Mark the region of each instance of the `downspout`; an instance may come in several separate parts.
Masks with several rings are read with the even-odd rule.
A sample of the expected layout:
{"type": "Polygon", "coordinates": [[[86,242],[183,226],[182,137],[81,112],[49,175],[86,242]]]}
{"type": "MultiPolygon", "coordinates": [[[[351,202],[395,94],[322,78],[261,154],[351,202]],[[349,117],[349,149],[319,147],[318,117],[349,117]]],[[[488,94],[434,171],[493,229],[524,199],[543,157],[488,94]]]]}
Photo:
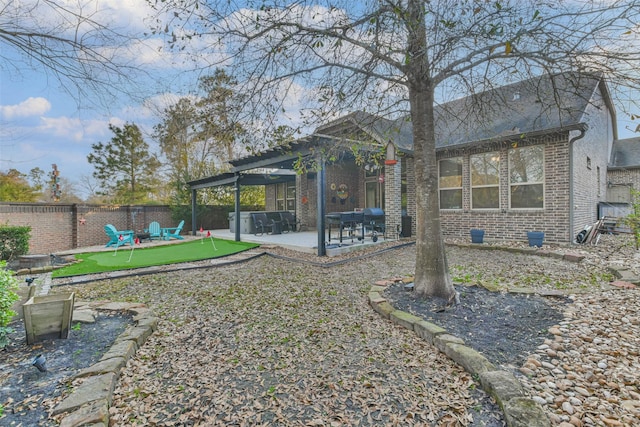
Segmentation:
{"type": "Polygon", "coordinates": [[[585,137],[586,131],[586,127],[581,127],[579,130],[579,134],[569,140],[569,208],[569,234],[570,232],[569,240],[569,244],[573,243],[574,224],[575,220],[574,215],[574,177],[573,173],[574,169],[574,153],[573,146],[576,141],[585,137]]]}

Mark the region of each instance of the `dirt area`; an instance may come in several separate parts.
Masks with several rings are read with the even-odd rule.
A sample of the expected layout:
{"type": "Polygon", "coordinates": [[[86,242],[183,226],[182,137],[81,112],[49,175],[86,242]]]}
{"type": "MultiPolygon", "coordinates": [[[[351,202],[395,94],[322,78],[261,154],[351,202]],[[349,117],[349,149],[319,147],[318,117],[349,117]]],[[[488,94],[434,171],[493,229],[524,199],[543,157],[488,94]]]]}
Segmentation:
{"type": "Polygon", "coordinates": [[[56,398],[60,395],[77,372],[96,363],[111,346],[116,337],[131,323],[131,317],[127,315],[102,314],[98,315],[94,324],[83,324],[75,323],[67,339],[52,339],[44,340],[33,345],[26,345],[23,321],[16,321],[10,325],[14,330],[9,339],[10,343],[4,350],[0,350],[0,403],[4,411],[4,416],[0,417],[0,425],[9,427],[28,426],[57,426],[56,422],[48,419],[48,413],[52,408],[56,398]],[[32,363],[37,355],[44,355],[46,372],[40,372],[32,363]]]}
{"type": "Polygon", "coordinates": [[[388,288],[384,295],[395,308],[411,313],[442,327],[452,334],[464,340],[466,344],[478,350],[496,365],[521,366],[532,350],[542,343],[550,328],[563,320],[562,306],[569,302],[565,297],[545,298],[534,295],[526,295],[501,292],[492,292],[480,286],[466,286],[460,285],[456,287],[460,300],[460,304],[447,305],[439,302],[428,302],[416,299],[413,292],[405,289],[405,284],[397,283],[388,288]]]}

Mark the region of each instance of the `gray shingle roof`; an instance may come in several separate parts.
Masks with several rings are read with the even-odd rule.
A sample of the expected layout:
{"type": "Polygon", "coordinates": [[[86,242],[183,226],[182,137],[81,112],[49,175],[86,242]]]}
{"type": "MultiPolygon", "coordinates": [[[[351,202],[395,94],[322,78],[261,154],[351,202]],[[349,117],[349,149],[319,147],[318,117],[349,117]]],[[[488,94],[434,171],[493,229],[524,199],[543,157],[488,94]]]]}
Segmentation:
{"type": "MultiPolygon", "coordinates": [[[[517,137],[522,134],[575,129],[585,121],[584,113],[597,88],[602,82],[601,77],[589,74],[569,73],[546,75],[504,86],[436,106],[435,111],[436,133],[436,148],[454,147],[483,141],[517,137]]],[[[358,127],[380,142],[392,140],[401,150],[411,152],[413,148],[412,126],[407,117],[391,120],[363,112],[354,112],[318,128],[316,133],[333,135],[358,127]]]]}
{"type": "Polygon", "coordinates": [[[640,167],[640,137],[631,138],[615,141],[613,147],[610,167],[619,168],[640,167]]]}

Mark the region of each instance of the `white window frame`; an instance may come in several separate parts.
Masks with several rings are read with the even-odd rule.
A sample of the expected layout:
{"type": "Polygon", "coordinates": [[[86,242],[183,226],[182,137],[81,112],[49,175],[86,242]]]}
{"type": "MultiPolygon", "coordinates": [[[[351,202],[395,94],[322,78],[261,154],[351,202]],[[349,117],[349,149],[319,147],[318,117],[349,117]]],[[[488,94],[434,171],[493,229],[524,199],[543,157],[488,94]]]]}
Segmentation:
{"type": "Polygon", "coordinates": [[[471,209],[478,210],[494,210],[500,208],[500,153],[496,151],[497,152],[489,152],[473,154],[469,156],[470,182],[470,199],[471,209]],[[474,177],[473,158],[490,156],[489,160],[495,162],[497,183],[493,184],[474,184],[474,177]],[[497,188],[497,194],[496,205],[491,207],[474,207],[473,204],[474,197],[473,196],[474,189],[481,189],[484,188],[497,188]]]}
{"type": "Polygon", "coordinates": [[[534,145],[530,146],[520,147],[509,149],[508,152],[509,180],[509,208],[513,210],[542,210],[545,206],[545,187],[544,183],[546,174],[545,167],[544,145],[534,145]],[[512,169],[514,162],[512,157],[517,150],[539,150],[541,156],[540,161],[542,170],[540,180],[533,181],[529,180],[521,182],[512,182],[512,169]],[[542,200],[542,206],[526,207],[513,207],[512,194],[513,187],[526,186],[535,186],[541,186],[542,200]]]}
{"type": "Polygon", "coordinates": [[[438,160],[438,184],[439,206],[441,210],[460,210],[464,207],[462,205],[463,203],[463,156],[454,157],[438,160]],[[460,166],[460,181],[459,186],[443,186],[441,171],[442,171],[442,163],[446,161],[450,162],[454,161],[459,162],[460,166]],[[460,207],[442,207],[442,203],[441,198],[442,191],[460,191],[460,207]]]}

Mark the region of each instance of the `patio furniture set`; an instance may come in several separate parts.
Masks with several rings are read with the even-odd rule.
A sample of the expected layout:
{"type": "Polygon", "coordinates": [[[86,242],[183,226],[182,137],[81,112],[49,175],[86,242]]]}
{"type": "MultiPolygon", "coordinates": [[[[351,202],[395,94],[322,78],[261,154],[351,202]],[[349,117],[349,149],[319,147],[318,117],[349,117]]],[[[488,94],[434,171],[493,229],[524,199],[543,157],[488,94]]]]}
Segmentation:
{"type": "Polygon", "coordinates": [[[155,239],[170,240],[173,238],[181,240],[185,239],[180,234],[184,225],[185,220],[182,220],[177,227],[160,227],[159,223],[155,221],[150,223],[148,228],[145,228],[142,233],[137,233],[132,230],[117,230],[116,227],[111,224],[105,224],[104,229],[106,234],[110,239],[106,246],[107,247],[114,246],[116,248],[125,244],[133,245],[136,237],[140,241],[145,239],[150,241],[155,239]]]}

